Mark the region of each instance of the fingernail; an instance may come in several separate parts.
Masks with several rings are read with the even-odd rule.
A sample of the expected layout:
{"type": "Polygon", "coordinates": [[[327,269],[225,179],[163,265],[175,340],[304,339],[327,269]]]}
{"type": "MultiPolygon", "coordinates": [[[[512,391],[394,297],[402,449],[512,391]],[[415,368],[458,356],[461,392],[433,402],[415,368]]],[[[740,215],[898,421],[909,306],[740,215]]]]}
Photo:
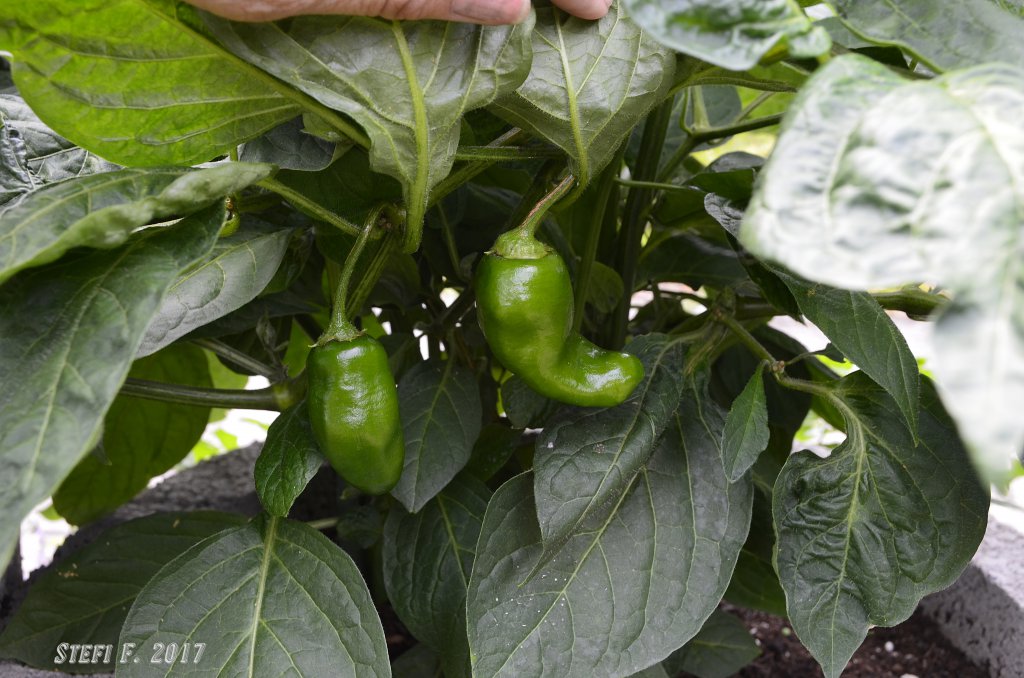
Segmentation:
{"type": "Polygon", "coordinates": [[[486,24],[507,24],[520,23],[528,16],[530,9],[530,0],[453,0],[451,7],[452,13],[455,20],[486,24]]]}

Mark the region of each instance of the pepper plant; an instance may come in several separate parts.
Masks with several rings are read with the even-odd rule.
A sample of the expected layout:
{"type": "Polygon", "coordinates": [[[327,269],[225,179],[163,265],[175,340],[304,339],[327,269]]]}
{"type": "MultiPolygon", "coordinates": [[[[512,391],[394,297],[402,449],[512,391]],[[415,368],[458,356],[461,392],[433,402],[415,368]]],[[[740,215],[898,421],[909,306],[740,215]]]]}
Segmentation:
{"type": "Polygon", "coordinates": [[[110,514],[187,456],[209,420],[230,407],[279,411],[253,471],[264,513],[252,519],[228,513],[157,514],[121,524],[38,578],[0,638],[0,653],[38,667],[119,675],[372,676],[727,676],[758,653],[737,621],[717,609],[721,600],[786,616],[828,677],[838,676],[871,627],[904,621],[924,595],[952,584],[976,550],[985,530],[990,485],[1009,482],[1024,444],[1024,142],[1024,13],[1018,0],[731,0],[618,0],[602,21],[575,20],[542,1],[523,25],[503,27],[314,16],[264,24],[235,24],[170,0],[8,0],[0,5],[0,49],[6,54],[0,108],[0,551],[10,560],[22,518],[43,501],[75,526],[110,514]],[[64,641],[140,647],[146,660],[61,664],[55,648],[64,641]],[[929,325],[937,354],[925,377],[889,311],[929,325]],[[814,417],[846,434],[832,449],[805,450],[796,433],[814,417]],[[379,612],[394,613],[417,644],[390,660],[379,612]],[[786,318],[814,323],[831,343],[813,352],[784,331],[786,318]],[[335,491],[310,502],[316,473],[335,474],[335,491]],[[314,521],[291,518],[297,505],[320,507],[314,521]],[[246,377],[265,376],[269,386],[245,391],[246,377]]]}

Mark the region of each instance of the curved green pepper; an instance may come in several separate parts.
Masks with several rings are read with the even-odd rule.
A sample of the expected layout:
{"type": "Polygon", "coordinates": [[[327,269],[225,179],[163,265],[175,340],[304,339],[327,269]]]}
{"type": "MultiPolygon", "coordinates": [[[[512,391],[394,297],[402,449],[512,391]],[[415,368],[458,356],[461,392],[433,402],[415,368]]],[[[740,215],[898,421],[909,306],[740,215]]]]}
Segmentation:
{"type": "Polygon", "coordinates": [[[324,454],[334,469],[346,482],[369,494],[385,494],[397,484],[403,468],[405,450],[395,382],[389,367],[386,350],[375,340],[367,335],[359,335],[349,340],[333,340],[314,347],[307,358],[308,388],[307,400],[310,419],[314,434],[324,454]]]}
{"type": "Polygon", "coordinates": [[[644,373],[642,363],[633,355],[601,349],[572,330],[574,299],[569,273],[561,257],[536,240],[510,232],[499,238],[493,251],[486,254],[478,268],[476,280],[478,321],[492,351],[499,361],[540,394],[561,402],[582,406],[614,406],[624,401],[642,380],[644,373]]]}

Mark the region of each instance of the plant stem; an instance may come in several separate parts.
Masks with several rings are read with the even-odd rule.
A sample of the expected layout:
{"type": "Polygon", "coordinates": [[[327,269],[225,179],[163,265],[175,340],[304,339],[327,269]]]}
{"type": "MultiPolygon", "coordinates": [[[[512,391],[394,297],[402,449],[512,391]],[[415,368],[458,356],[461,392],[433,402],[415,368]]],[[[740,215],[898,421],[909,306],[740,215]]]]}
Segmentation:
{"type": "Polygon", "coordinates": [[[692,130],[691,137],[698,144],[765,128],[779,124],[783,117],[782,113],[749,120],[745,120],[728,126],[692,130]]]}
{"type": "Polygon", "coordinates": [[[716,309],[713,313],[714,320],[726,327],[753,353],[762,360],[768,363],[770,371],[778,383],[786,388],[806,393],[823,399],[831,403],[843,412],[848,411],[848,407],[829,387],[816,383],[790,377],[785,373],[786,362],[779,360],[738,321],[721,309],[716,309]]]}
{"type": "Polygon", "coordinates": [[[370,212],[363,227],[345,260],[335,292],[331,318],[328,326],[317,342],[317,346],[332,341],[344,341],[352,339],[357,332],[349,317],[347,304],[349,287],[357,262],[368,242],[383,211],[384,205],[379,205],[370,212]]]}
{"type": "MultiPolygon", "coordinates": [[[[387,263],[401,242],[400,232],[397,226],[391,225],[382,237],[374,242],[375,249],[369,256],[367,265],[347,300],[347,307],[349,315],[355,315],[360,311],[376,285],[387,263]]],[[[390,224],[401,223],[398,221],[389,221],[390,224]]]]}
{"type": "Polygon", "coordinates": [[[580,332],[585,314],[585,307],[590,285],[592,272],[597,255],[602,231],[607,225],[605,221],[609,221],[609,211],[615,219],[615,205],[611,205],[613,184],[617,181],[625,151],[624,143],[616,153],[612,161],[604,171],[597,186],[595,204],[597,208],[593,222],[588,230],[576,277],[573,326],[574,331],[580,332]]]}
{"type": "Polygon", "coordinates": [[[448,218],[445,210],[443,204],[437,204],[436,208],[440,219],[442,235],[449,260],[456,277],[460,277],[460,260],[456,241],[454,235],[453,228],[448,218]]]}
{"type": "MultiPolygon", "coordinates": [[[[453,191],[490,167],[495,162],[489,159],[470,162],[452,172],[433,189],[430,196],[429,205],[436,204],[442,199],[453,191]]],[[[487,145],[486,148],[497,148],[512,145],[524,139],[526,135],[520,128],[513,128],[487,145]]]]}
{"type": "Polygon", "coordinates": [[[255,358],[217,339],[200,338],[192,341],[196,346],[208,350],[221,357],[249,371],[274,381],[279,375],[278,371],[255,358]]]}
{"type": "Polygon", "coordinates": [[[505,161],[511,161],[556,158],[565,155],[560,149],[550,146],[539,146],[535,147],[513,146],[496,147],[492,146],[460,146],[455,155],[455,161],[486,161],[490,163],[505,161]]]}
{"type": "Polygon", "coordinates": [[[732,316],[719,309],[712,311],[712,316],[715,321],[723,325],[732,331],[735,336],[753,353],[760,359],[768,362],[772,365],[778,365],[779,361],[770,353],[766,347],[762,344],[752,335],[748,329],[732,316]]]}
{"type": "MultiPolygon", "coordinates": [[[[622,346],[625,340],[632,295],[636,282],[636,270],[645,224],[641,217],[647,202],[651,199],[652,193],[649,189],[634,188],[630,190],[626,201],[618,248],[617,267],[623,282],[623,295],[612,317],[610,346],[614,348],[622,346]]],[[[667,99],[647,117],[641,139],[637,164],[634,174],[635,180],[644,181],[652,179],[657,175],[662,150],[667,132],[667,125],[671,116],[673,100],[667,99]]]]}
{"type": "MultiPolygon", "coordinates": [[[[774,115],[751,120],[743,120],[732,125],[714,128],[697,129],[689,130],[687,139],[672,155],[658,175],[659,182],[665,182],[673,173],[680,164],[702,143],[772,126],[779,123],[782,119],[782,115],[774,115]]],[[[658,187],[662,190],[669,190],[665,187],[658,187]]]]}
{"type": "Polygon", "coordinates": [[[650,181],[641,181],[616,178],[615,182],[622,186],[630,188],[644,188],[653,190],[668,191],[688,191],[693,189],[680,185],[650,181]]]}
{"type": "MultiPolygon", "coordinates": [[[[928,316],[944,306],[949,302],[948,298],[940,294],[929,292],[914,287],[910,287],[894,292],[875,293],[871,296],[886,310],[903,312],[914,318],[920,319],[928,316]]],[[[738,309],[737,316],[745,319],[755,317],[772,316],[780,314],[770,304],[758,302],[744,304],[738,309]]]]}
{"type": "Polygon", "coordinates": [[[909,316],[918,318],[927,316],[946,305],[950,301],[947,297],[915,287],[909,287],[893,292],[878,293],[871,296],[886,310],[904,311],[909,316]]]}
{"type": "Polygon", "coordinates": [[[308,521],[306,521],[306,525],[318,531],[332,528],[338,525],[341,519],[340,517],[333,517],[329,518],[326,518],[308,521]]]}
{"type": "Polygon", "coordinates": [[[570,173],[566,173],[559,183],[538,202],[531,210],[518,228],[521,232],[535,238],[538,229],[550,208],[568,193],[575,183],[575,177],[570,173]]]}
{"type": "Polygon", "coordinates": [[[779,384],[789,389],[806,393],[823,399],[837,406],[841,410],[845,411],[848,409],[841,399],[829,388],[820,384],[787,376],[784,372],[773,370],[774,376],[779,384]]]}
{"type": "Polygon", "coordinates": [[[306,213],[315,218],[330,224],[351,235],[357,235],[361,232],[359,227],[341,216],[327,209],[293,189],[273,179],[265,179],[257,182],[257,185],[279,195],[306,213]]]}
{"type": "Polygon", "coordinates": [[[437,323],[442,329],[444,334],[453,328],[472,307],[476,297],[475,292],[472,288],[466,288],[462,292],[443,312],[438,318],[437,323]]]}
{"type": "Polygon", "coordinates": [[[215,389],[166,383],[132,378],[128,378],[120,390],[120,395],[128,396],[179,404],[231,409],[235,408],[283,411],[301,399],[301,392],[304,388],[304,383],[292,380],[256,390],[232,389],[215,389]]]}

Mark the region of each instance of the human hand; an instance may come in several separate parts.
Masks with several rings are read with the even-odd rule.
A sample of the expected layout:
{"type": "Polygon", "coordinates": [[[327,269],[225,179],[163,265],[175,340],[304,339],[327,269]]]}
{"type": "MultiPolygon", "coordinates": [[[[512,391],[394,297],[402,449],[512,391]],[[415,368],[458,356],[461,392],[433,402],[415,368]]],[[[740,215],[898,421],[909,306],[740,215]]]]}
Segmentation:
{"type": "MultiPolygon", "coordinates": [[[[414,20],[419,19],[436,19],[494,25],[518,23],[526,18],[530,10],[530,0],[186,0],[191,4],[230,19],[242,21],[270,21],[294,15],[327,14],[341,14],[365,16],[378,16],[390,19],[414,20]]],[[[606,14],[612,0],[553,0],[554,4],[567,12],[584,19],[599,19],[606,14]]]]}

